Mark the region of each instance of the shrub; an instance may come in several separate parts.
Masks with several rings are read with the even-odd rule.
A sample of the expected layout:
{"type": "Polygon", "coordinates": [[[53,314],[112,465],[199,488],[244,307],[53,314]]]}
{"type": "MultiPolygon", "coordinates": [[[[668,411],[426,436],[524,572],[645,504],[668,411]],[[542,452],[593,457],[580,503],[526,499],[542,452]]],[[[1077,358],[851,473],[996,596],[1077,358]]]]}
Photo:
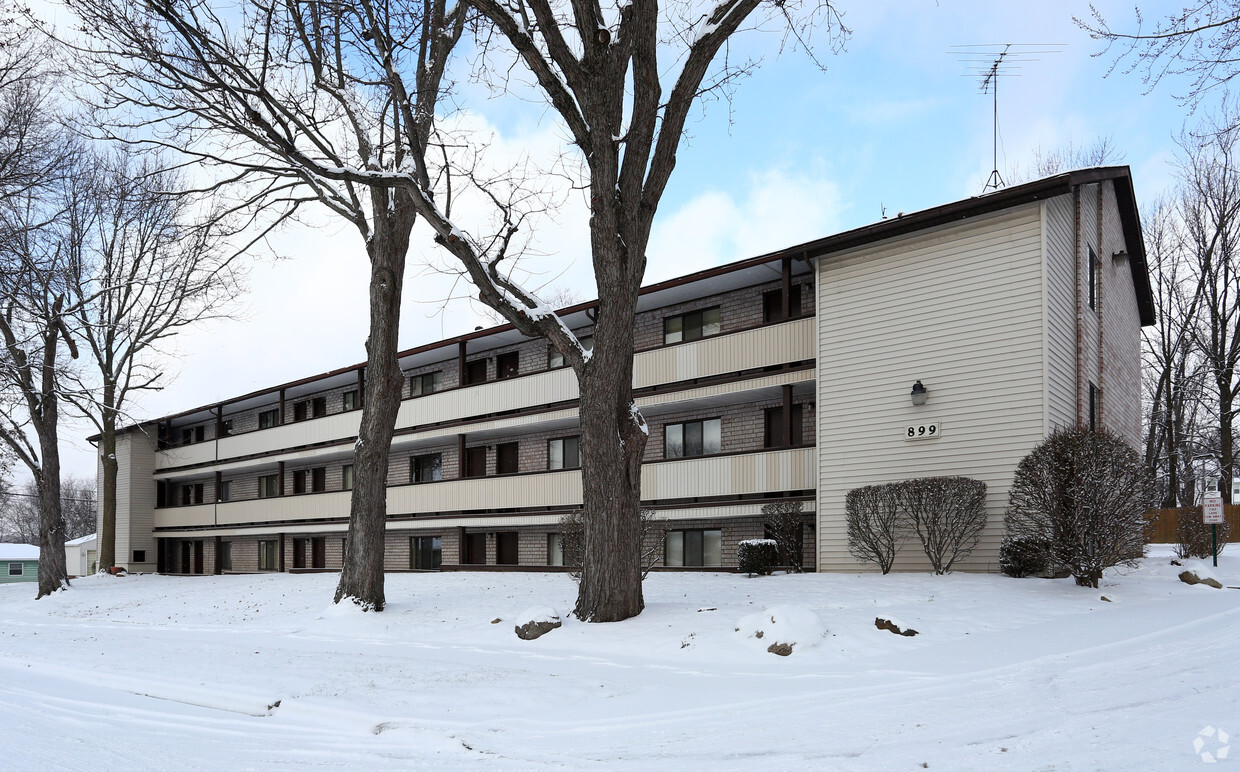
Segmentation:
{"type": "MultiPolygon", "coordinates": [[[[569,574],[576,581],[580,579],[585,550],[584,514],[580,509],[561,516],[558,526],[564,567],[569,567],[569,574]]],[[[666,521],[655,516],[652,510],[643,509],[640,514],[638,549],[641,555],[642,579],[646,577],[655,563],[662,558],[666,533],[666,521]]]]}
{"type": "Polygon", "coordinates": [[[935,573],[942,574],[949,572],[956,561],[968,556],[976,545],[986,524],[985,502],[986,498],[986,484],[980,481],[958,476],[914,478],[896,485],[897,506],[919,539],[935,573]]]}
{"type": "Polygon", "coordinates": [[[1008,535],[1045,541],[1047,563],[1053,568],[1062,567],[1074,576],[1078,585],[1096,587],[1106,567],[1130,563],[1143,554],[1146,523],[1143,515],[1155,502],[1154,480],[1135,450],[1120,438],[1108,432],[1075,428],[1055,430],[1018,464],[1009,498],[1006,522],[1008,535]]]}
{"type": "Polygon", "coordinates": [[[777,543],[774,539],[752,539],[740,541],[738,545],[738,570],[751,575],[770,575],[779,561],[779,553],[777,543]]]}
{"type": "Polygon", "coordinates": [[[1027,536],[1007,536],[1002,540],[999,556],[1000,571],[1005,575],[1018,578],[1045,573],[1048,567],[1049,543],[1044,539],[1027,536]]]}
{"type": "Polygon", "coordinates": [[[764,526],[767,536],[775,541],[778,552],[778,564],[789,567],[793,571],[800,572],[802,568],[802,532],[804,523],[803,506],[800,501],[781,501],[764,505],[762,509],[764,526]]]}
{"type": "Polygon", "coordinates": [[[846,517],[849,551],[859,561],[877,564],[884,575],[890,572],[897,551],[907,532],[904,521],[897,505],[897,496],[894,484],[861,487],[849,491],[846,497],[846,517]]]}
{"type": "MultiPolygon", "coordinates": [[[[1176,538],[1177,542],[1175,551],[1178,558],[1187,558],[1204,559],[1213,557],[1211,526],[1202,522],[1203,515],[1201,506],[1188,510],[1181,510],[1177,514],[1176,538]]],[[[1218,553],[1221,554],[1229,536],[1229,524],[1225,521],[1217,526],[1218,553]]]]}

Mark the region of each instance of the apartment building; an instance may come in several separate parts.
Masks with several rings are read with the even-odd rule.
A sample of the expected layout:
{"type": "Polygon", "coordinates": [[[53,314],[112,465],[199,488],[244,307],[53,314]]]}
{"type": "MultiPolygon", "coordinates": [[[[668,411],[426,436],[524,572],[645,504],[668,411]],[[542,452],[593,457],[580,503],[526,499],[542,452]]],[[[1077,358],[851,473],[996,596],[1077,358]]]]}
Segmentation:
{"type": "MultiPolygon", "coordinates": [[[[1068,173],[942,206],[644,288],[636,318],[635,397],[651,428],[642,475],[642,499],[668,531],[662,562],[668,568],[734,568],[738,541],[763,536],[762,506],[773,501],[800,501],[804,512],[802,547],[804,565],[821,570],[859,570],[847,549],[842,502],[852,487],[925,475],[962,474],[987,482],[990,525],[965,569],[994,570],[1008,488],[1018,460],[1054,427],[1078,423],[1111,428],[1136,445],[1141,435],[1139,329],[1154,317],[1131,178],[1126,166],[1068,173]]],[[[556,523],[581,503],[575,376],[544,340],[530,340],[506,325],[410,349],[399,356],[406,378],[389,464],[386,566],[394,571],[493,567],[544,570],[562,563],[556,523]]],[[[119,441],[117,556],[129,570],[186,573],[331,570],[340,568],[352,485],[351,455],[361,413],[365,366],[355,365],[135,425],[119,441]]],[[[591,302],[561,311],[565,323],[589,344],[591,302]]],[[[897,566],[920,569],[925,559],[910,545],[897,566]]]]}

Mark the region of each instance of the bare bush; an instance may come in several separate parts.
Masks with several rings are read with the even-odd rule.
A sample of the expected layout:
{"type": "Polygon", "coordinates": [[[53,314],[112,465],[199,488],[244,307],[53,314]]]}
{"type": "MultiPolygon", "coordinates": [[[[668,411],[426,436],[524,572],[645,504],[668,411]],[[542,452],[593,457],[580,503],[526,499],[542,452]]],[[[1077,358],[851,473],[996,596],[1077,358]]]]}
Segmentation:
{"type": "Polygon", "coordinates": [[[895,485],[887,484],[853,489],[846,495],[846,515],[849,551],[859,561],[877,564],[884,575],[890,572],[896,553],[907,534],[906,523],[899,510],[895,485]]]}
{"type": "Polygon", "coordinates": [[[802,535],[804,524],[803,504],[799,501],[781,501],[767,504],[762,507],[764,528],[767,537],[775,542],[779,557],[780,564],[796,572],[802,572],[802,535]]]}
{"type": "Polygon", "coordinates": [[[976,545],[986,524],[985,503],[987,486],[983,482],[960,476],[915,478],[896,484],[896,494],[898,507],[919,539],[935,573],[942,574],[949,572],[958,560],[968,556],[976,545]]]}
{"type": "Polygon", "coordinates": [[[1005,520],[1008,536],[1046,540],[1049,564],[1054,568],[1061,567],[1073,574],[1078,585],[1097,587],[1103,571],[1110,566],[1132,563],[1144,553],[1145,515],[1156,499],[1156,490],[1150,473],[1135,450],[1110,432],[1074,428],[1056,430],[1028,454],[1017,467],[1005,520]]]}
{"type": "MultiPolygon", "coordinates": [[[[580,580],[585,548],[585,529],[584,516],[582,510],[575,510],[561,517],[558,525],[563,565],[569,568],[569,575],[576,581],[580,580]]],[[[639,544],[641,575],[643,579],[648,575],[652,567],[662,559],[667,530],[667,524],[664,519],[656,517],[653,510],[642,509],[639,518],[639,544]]]]}
{"type": "Polygon", "coordinates": [[[1211,526],[1204,523],[1201,506],[1177,513],[1176,538],[1175,554],[1179,558],[1204,559],[1214,557],[1214,538],[1217,538],[1217,551],[1221,554],[1229,536],[1229,526],[1226,520],[1217,526],[1216,537],[1212,534],[1211,526]]]}

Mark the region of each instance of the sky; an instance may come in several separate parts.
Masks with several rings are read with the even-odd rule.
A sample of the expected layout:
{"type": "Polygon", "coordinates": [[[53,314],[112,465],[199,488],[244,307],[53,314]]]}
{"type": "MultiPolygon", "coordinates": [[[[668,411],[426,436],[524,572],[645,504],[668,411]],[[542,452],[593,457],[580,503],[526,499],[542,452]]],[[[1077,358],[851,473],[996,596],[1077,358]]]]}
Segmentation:
{"type": "MultiPolygon", "coordinates": [[[[998,169],[1006,179],[1031,166],[1035,154],[1108,137],[1133,174],[1139,202],[1151,201],[1172,187],[1176,135],[1199,120],[1174,98],[1174,82],[1150,91],[1135,74],[1108,73],[1114,60],[1071,21],[1090,12],[1086,2],[1007,3],[942,0],[841,0],[839,6],[853,35],[838,55],[819,34],[816,56],[824,70],[775,30],[741,33],[728,53],[760,60],[760,66],[737,86],[730,102],[715,99],[693,112],[649,244],[647,282],[662,280],[876,222],[883,217],[978,195],[992,169],[992,102],[953,45],[1042,44],[1049,51],[999,83],[998,169]]],[[[365,360],[367,262],[357,233],[324,217],[320,223],[290,227],[248,258],[248,289],[235,299],[231,317],[184,332],[167,351],[167,388],[141,397],[130,413],[136,420],[166,415],[365,360]]],[[[418,230],[411,245],[401,326],[402,349],[490,325],[449,273],[427,230],[418,230]]],[[[543,106],[526,100],[490,99],[478,86],[462,84],[460,101],[476,110],[464,118],[488,138],[494,158],[550,157],[564,148],[565,131],[543,106]]],[[[580,196],[568,194],[531,236],[537,254],[523,262],[535,286],[571,290],[582,300],[596,297],[589,260],[586,210],[580,196]]],[[[95,463],[86,425],[72,424],[61,434],[65,472],[93,476],[95,463]]],[[[1130,0],[1108,0],[1094,3],[1117,29],[1136,26],[1130,0]]],[[[1171,3],[1141,3],[1147,20],[1179,9],[1171,3]]]]}

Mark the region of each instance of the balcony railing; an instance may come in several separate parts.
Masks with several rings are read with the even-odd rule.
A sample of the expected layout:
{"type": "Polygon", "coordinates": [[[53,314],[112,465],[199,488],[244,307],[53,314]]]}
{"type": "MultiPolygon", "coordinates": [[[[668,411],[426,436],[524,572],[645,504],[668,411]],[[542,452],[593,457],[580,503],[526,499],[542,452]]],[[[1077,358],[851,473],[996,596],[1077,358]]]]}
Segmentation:
{"type": "MultiPolygon", "coordinates": [[[[814,318],[805,318],[638,353],[634,363],[634,388],[639,388],[703,378],[815,358],[814,318]]],[[[397,428],[425,426],[472,416],[488,415],[574,400],[579,396],[576,378],[570,368],[564,368],[440,392],[403,401],[397,417],[397,428]]],[[[160,451],[156,455],[156,470],[162,470],[345,440],[357,436],[361,410],[293,423],[210,441],[160,451]]]]}
{"type": "MultiPolygon", "coordinates": [[[[744,495],[815,488],[815,453],[812,447],[695,458],[646,464],[642,472],[642,499],[661,500],[744,495]]],[[[583,499],[580,470],[566,470],[532,474],[458,479],[432,483],[397,486],[388,489],[388,512],[395,515],[509,509],[555,508],[579,505],[583,499]]],[[[348,517],[351,492],[337,492],[260,499],[155,510],[156,528],[176,528],[348,517]]]]}

